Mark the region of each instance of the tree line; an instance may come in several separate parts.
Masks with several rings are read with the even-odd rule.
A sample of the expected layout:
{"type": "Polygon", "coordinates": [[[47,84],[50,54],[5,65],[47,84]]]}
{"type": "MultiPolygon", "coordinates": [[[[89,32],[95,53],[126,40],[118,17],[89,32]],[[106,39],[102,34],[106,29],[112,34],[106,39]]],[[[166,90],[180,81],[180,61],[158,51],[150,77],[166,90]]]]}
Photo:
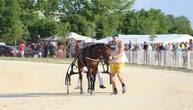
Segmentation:
{"type": "Polygon", "coordinates": [[[40,38],[48,37],[54,35],[56,35],[64,37],[68,36],[69,32],[75,32],[82,35],[99,39],[107,37],[111,35],[115,31],[121,34],[130,34],[143,35],[145,34],[152,35],[152,40],[156,34],[186,34],[193,35],[193,31],[191,27],[190,21],[187,17],[183,16],[175,17],[172,15],[166,15],[159,9],[151,9],[147,11],[143,9],[138,11],[134,10],[130,10],[135,3],[135,0],[0,0],[0,38],[1,42],[5,42],[7,44],[14,44],[14,42],[28,41],[32,41],[36,42],[40,38]]]}

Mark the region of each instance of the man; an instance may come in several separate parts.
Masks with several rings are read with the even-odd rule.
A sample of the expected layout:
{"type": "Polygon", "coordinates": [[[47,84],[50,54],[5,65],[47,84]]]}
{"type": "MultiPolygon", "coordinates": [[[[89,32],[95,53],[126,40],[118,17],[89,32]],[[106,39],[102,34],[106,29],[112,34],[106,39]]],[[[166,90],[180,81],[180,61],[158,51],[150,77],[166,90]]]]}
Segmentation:
{"type": "Polygon", "coordinates": [[[172,47],[173,48],[171,44],[172,43],[168,43],[168,46],[167,51],[172,51],[172,47]]]}
{"type": "Polygon", "coordinates": [[[134,47],[131,40],[129,40],[128,50],[129,48],[129,50],[133,50],[133,46],[134,47]]]}
{"type": "Polygon", "coordinates": [[[180,44],[181,50],[184,50],[185,46],[185,43],[183,42],[181,43],[180,44]]]}
{"type": "Polygon", "coordinates": [[[164,45],[164,43],[160,43],[159,50],[159,52],[161,52],[165,50],[164,45]]]}
{"type": "Polygon", "coordinates": [[[21,56],[22,57],[24,57],[24,54],[25,46],[22,42],[20,45],[20,50],[19,48],[21,56]]]}
{"type": "Polygon", "coordinates": [[[147,48],[147,44],[148,43],[144,42],[144,49],[143,47],[144,51],[146,51],[148,47],[147,48]]]}
{"type": "Polygon", "coordinates": [[[193,51],[193,43],[191,38],[189,41],[190,44],[188,45],[190,45],[188,50],[191,51],[193,51]]]}
{"type": "Polygon", "coordinates": [[[42,49],[42,47],[41,43],[38,43],[37,47],[36,45],[36,50],[39,51],[43,50],[42,49]]]}
{"type": "MultiPolygon", "coordinates": [[[[100,87],[99,85],[99,87],[102,89],[106,88],[103,84],[103,80],[102,73],[99,69],[98,67],[97,73],[100,87]]],[[[88,70],[86,66],[82,69],[82,71],[81,75],[84,76],[84,72],[85,74],[88,70]]],[[[80,89],[80,79],[78,77],[78,86],[74,89],[80,89]]]]}
{"type": "Polygon", "coordinates": [[[177,47],[175,43],[173,41],[172,43],[172,51],[176,51],[177,47]]]}
{"type": "Polygon", "coordinates": [[[77,41],[75,47],[75,56],[77,56],[81,48],[79,41],[77,41]]]}
{"type": "Polygon", "coordinates": [[[121,82],[122,86],[122,93],[124,94],[126,91],[126,87],[124,82],[123,77],[122,75],[125,64],[126,58],[126,56],[124,52],[124,44],[123,42],[119,40],[119,36],[117,32],[114,32],[112,36],[113,40],[109,42],[110,45],[113,49],[111,53],[110,59],[111,59],[110,71],[111,75],[111,79],[113,88],[113,92],[112,94],[116,95],[118,93],[115,82],[115,75],[117,74],[118,77],[120,82],[121,82]]]}

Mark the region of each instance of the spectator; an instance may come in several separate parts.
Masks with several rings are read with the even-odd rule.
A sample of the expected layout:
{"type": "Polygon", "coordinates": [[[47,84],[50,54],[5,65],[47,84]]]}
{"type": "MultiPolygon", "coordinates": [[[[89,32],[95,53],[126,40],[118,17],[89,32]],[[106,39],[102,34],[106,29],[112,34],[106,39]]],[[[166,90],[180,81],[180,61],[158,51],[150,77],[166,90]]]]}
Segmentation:
{"type": "Polygon", "coordinates": [[[54,45],[52,44],[50,44],[49,49],[49,53],[50,51],[49,56],[50,57],[54,57],[54,52],[55,54],[54,50],[55,51],[54,45]]]}
{"type": "Polygon", "coordinates": [[[188,51],[189,47],[188,42],[185,42],[185,46],[183,51],[188,51]]]}
{"type": "Polygon", "coordinates": [[[31,49],[34,50],[36,50],[36,46],[35,43],[32,43],[31,45],[31,49]]]}
{"type": "Polygon", "coordinates": [[[177,44],[177,47],[176,51],[181,51],[181,48],[179,42],[177,42],[176,46],[177,44]]]}
{"type": "Polygon", "coordinates": [[[173,41],[172,43],[172,51],[176,51],[177,49],[177,47],[173,41]]]}
{"type": "Polygon", "coordinates": [[[191,51],[193,51],[193,43],[191,38],[189,41],[190,45],[189,43],[190,46],[188,50],[191,51]]]}
{"type": "Polygon", "coordinates": [[[70,45],[67,45],[66,56],[66,58],[69,58],[70,56],[70,45]]]}
{"type": "Polygon", "coordinates": [[[124,49],[126,52],[129,48],[128,47],[128,45],[124,44],[124,49]]]}
{"type": "Polygon", "coordinates": [[[78,54],[81,48],[80,44],[77,40],[75,47],[75,56],[78,54]]]}
{"type": "Polygon", "coordinates": [[[58,50],[61,50],[62,48],[62,43],[60,42],[58,42],[57,47],[58,45],[58,50]]]}
{"type": "Polygon", "coordinates": [[[48,43],[46,41],[45,44],[43,46],[43,53],[44,57],[47,57],[48,53],[48,43]]]}
{"type": "Polygon", "coordinates": [[[172,51],[172,47],[171,43],[168,43],[168,46],[167,51],[172,51]]]}
{"type": "Polygon", "coordinates": [[[152,51],[152,48],[150,44],[148,42],[147,44],[147,51],[152,51]]]}
{"type": "MultiPolygon", "coordinates": [[[[103,84],[103,80],[102,73],[98,67],[97,73],[99,82],[99,87],[102,89],[106,88],[103,84]]],[[[84,76],[84,72],[85,74],[88,70],[86,66],[82,69],[81,75],[84,76]]],[[[74,89],[80,89],[80,79],[78,77],[78,86],[74,89]]]]}
{"type": "Polygon", "coordinates": [[[36,50],[39,51],[43,50],[42,49],[42,47],[41,43],[38,43],[37,47],[36,45],[36,50]]]}
{"type": "Polygon", "coordinates": [[[73,57],[75,57],[75,43],[71,42],[70,45],[70,55],[73,57]]]}
{"type": "Polygon", "coordinates": [[[181,50],[184,50],[185,46],[184,42],[180,43],[181,50]]]}
{"type": "Polygon", "coordinates": [[[160,43],[159,50],[159,52],[163,52],[161,51],[165,50],[164,45],[164,43],[160,43]]]}
{"type": "Polygon", "coordinates": [[[147,49],[147,44],[148,43],[144,42],[144,48],[143,48],[145,52],[147,49]]]}
{"type": "Polygon", "coordinates": [[[129,40],[128,50],[132,50],[133,49],[133,45],[131,40],[129,40]]]}
{"type": "Polygon", "coordinates": [[[24,57],[24,54],[25,46],[22,42],[20,45],[20,50],[19,48],[20,52],[21,57],[24,57]]]}

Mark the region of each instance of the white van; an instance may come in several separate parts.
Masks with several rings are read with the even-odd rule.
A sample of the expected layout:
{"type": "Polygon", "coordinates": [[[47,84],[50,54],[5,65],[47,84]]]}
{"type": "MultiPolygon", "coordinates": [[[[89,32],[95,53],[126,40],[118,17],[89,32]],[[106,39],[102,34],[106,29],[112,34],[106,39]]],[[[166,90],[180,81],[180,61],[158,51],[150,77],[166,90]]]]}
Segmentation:
{"type": "Polygon", "coordinates": [[[3,42],[0,42],[0,45],[7,45],[3,42]]]}

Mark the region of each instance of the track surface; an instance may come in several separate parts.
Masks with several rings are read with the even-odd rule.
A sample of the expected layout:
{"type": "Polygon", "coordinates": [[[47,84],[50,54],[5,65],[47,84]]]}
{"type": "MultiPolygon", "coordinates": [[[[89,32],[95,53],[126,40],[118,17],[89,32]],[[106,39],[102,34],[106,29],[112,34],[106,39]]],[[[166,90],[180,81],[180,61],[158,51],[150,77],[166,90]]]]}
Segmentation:
{"type": "Polygon", "coordinates": [[[111,110],[109,109],[118,110],[193,110],[193,74],[191,73],[161,70],[151,69],[146,69],[126,67],[123,74],[125,81],[127,89],[126,94],[121,94],[121,85],[116,78],[119,95],[110,95],[112,88],[109,82],[109,76],[106,74],[103,75],[104,85],[108,88],[104,89],[100,89],[98,85],[98,77],[96,83],[96,90],[95,95],[91,95],[87,93],[87,83],[86,76],[84,76],[84,94],[80,95],[78,90],[74,89],[77,85],[78,75],[72,76],[72,84],[70,87],[70,93],[68,96],[66,93],[66,87],[64,84],[64,76],[69,65],[65,64],[58,64],[38,63],[15,61],[10,61],[0,60],[0,110],[86,110],[90,109],[95,110],[111,110]]]}

